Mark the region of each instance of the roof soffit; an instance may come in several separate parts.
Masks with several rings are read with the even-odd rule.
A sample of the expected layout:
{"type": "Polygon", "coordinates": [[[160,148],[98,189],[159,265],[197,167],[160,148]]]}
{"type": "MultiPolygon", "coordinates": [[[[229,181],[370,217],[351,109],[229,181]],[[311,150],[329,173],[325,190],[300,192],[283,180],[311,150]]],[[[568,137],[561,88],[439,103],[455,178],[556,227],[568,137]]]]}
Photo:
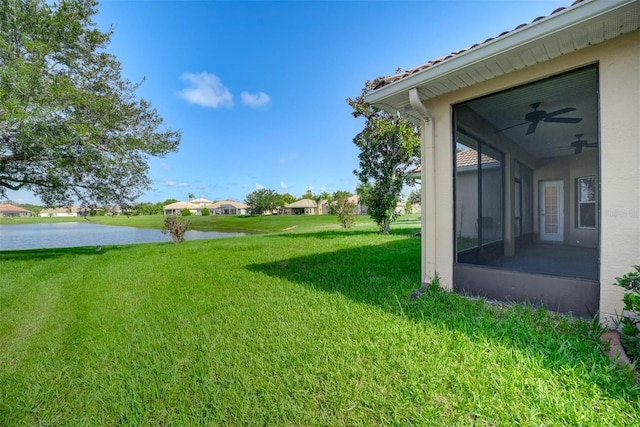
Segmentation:
{"type": "Polygon", "coordinates": [[[593,0],[578,4],[524,26],[462,52],[454,54],[442,61],[420,67],[412,74],[400,77],[367,95],[367,101],[391,112],[399,111],[413,119],[407,93],[411,88],[418,88],[422,100],[426,100],[512,72],[520,69],[564,55],[636,30],[640,27],[640,2],[636,0],[593,0]]]}

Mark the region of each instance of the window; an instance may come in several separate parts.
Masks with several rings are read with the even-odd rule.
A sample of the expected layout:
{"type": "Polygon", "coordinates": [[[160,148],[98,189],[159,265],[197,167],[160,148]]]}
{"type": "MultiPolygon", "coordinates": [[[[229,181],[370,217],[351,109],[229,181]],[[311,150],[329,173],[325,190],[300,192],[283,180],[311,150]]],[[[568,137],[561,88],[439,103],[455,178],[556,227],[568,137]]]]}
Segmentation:
{"type": "Polygon", "coordinates": [[[596,176],[577,178],[577,193],[578,197],[577,210],[577,222],[578,228],[596,228],[597,196],[597,183],[596,176]]]}

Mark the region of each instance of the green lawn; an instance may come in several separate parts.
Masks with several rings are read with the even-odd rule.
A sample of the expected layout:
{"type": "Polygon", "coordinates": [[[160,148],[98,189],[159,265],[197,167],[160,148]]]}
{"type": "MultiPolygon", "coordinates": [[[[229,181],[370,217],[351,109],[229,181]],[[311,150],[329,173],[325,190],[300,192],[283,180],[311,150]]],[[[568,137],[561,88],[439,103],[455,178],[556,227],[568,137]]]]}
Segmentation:
{"type": "Polygon", "coordinates": [[[420,282],[420,238],[410,237],[419,225],[414,217],[398,223],[392,236],[380,236],[367,220],[351,230],[343,230],[327,219],[272,217],[253,230],[272,231],[297,226],[284,232],[216,240],[106,247],[100,252],[87,248],[0,252],[0,425],[298,425],[637,425],[640,418],[640,391],[629,372],[614,367],[600,348],[596,324],[520,306],[506,308],[432,289],[416,301],[409,298],[420,282]]]}

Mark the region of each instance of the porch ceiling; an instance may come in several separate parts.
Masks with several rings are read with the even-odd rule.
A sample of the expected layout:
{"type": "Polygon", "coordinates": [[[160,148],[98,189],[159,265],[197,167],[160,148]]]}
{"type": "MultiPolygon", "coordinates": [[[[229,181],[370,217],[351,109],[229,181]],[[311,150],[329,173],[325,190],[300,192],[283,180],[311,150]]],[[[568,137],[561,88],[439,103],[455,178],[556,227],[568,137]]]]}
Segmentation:
{"type": "MultiPolygon", "coordinates": [[[[495,134],[499,133],[507,137],[537,159],[575,154],[575,148],[570,144],[578,139],[584,140],[590,143],[598,143],[598,113],[595,69],[592,67],[555,77],[471,101],[466,105],[492,127],[495,134]],[[536,110],[552,113],[572,107],[576,110],[556,115],[553,119],[580,119],[579,123],[557,123],[540,121],[532,134],[527,133],[530,123],[524,120],[525,116],[534,111],[535,103],[540,103],[536,110]]],[[[598,148],[585,146],[581,152],[586,152],[598,148]]]]}

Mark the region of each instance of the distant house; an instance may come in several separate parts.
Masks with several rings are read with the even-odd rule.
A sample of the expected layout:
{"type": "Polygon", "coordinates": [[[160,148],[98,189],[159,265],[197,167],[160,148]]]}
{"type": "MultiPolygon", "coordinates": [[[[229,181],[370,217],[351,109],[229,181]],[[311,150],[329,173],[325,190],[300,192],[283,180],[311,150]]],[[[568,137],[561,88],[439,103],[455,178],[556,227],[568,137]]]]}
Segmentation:
{"type": "Polygon", "coordinates": [[[184,209],[188,209],[191,214],[201,214],[202,208],[201,206],[194,204],[190,202],[176,202],[171,204],[163,206],[164,214],[167,215],[181,215],[184,209]]]}
{"type": "Polygon", "coordinates": [[[409,210],[406,209],[406,204],[405,207],[405,213],[408,214],[412,214],[421,213],[421,205],[419,204],[412,204],[409,210]]]}
{"type": "Polygon", "coordinates": [[[6,203],[2,203],[0,206],[0,217],[32,217],[32,212],[26,209],[10,204],[6,203]]]}
{"type": "MultiPolygon", "coordinates": [[[[110,207],[106,207],[105,210],[106,215],[110,215],[115,216],[120,215],[124,213],[129,213],[129,211],[123,211],[123,209],[119,206],[112,206],[110,207]]],[[[84,215],[81,209],[80,214],[80,215],[84,215]]]]}
{"type": "MultiPolygon", "coordinates": [[[[350,196],[347,200],[355,205],[356,209],[355,210],[356,215],[368,215],[368,206],[364,203],[361,202],[360,196],[356,194],[357,195],[350,196]]],[[[395,212],[401,215],[407,214],[411,214],[420,212],[420,205],[412,205],[410,209],[407,209],[407,203],[398,201],[396,205],[395,212]]]]}
{"type": "Polygon", "coordinates": [[[309,199],[302,199],[295,202],[285,205],[284,210],[284,214],[299,215],[323,215],[328,213],[329,206],[326,200],[321,200],[318,204],[316,201],[309,199]]]}
{"type": "Polygon", "coordinates": [[[406,202],[400,202],[397,202],[395,210],[396,213],[402,215],[411,214],[420,212],[420,207],[419,205],[415,205],[411,204],[408,208],[406,202]]]}
{"type": "Polygon", "coordinates": [[[163,208],[165,215],[181,215],[183,210],[187,209],[194,215],[202,215],[202,212],[205,208],[208,209],[211,215],[245,215],[248,205],[230,200],[214,202],[203,198],[199,198],[186,202],[178,202],[167,205],[163,208]]]}
{"type": "Polygon", "coordinates": [[[46,208],[41,210],[39,214],[40,217],[72,217],[84,215],[84,211],[81,211],[79,207],[73,206],[68,207],[46,208]]]}
{"type": "Polygon", "coordinates": [[[209,208],[211,215],[246,215],[248,207],[246,204],[230,200],[226,200],[213,203],[209,208]]]}
{"type": "Polygon", "coordinates": [[[349,196],[348,201],[356,205],[356,215],[367,215],[368,213],[368,208],[366,204],[362,203],[361,204],[360,196],[358,195],[354,195],[350,197],[349,196]]]}
{"type": "Polygon", "coordinates": [[[214,202],[204,198],[197,198],[199,199],[190,200],[190,203],[203,207],[208,207],[212,204],[214,203],[214,202]]]}

